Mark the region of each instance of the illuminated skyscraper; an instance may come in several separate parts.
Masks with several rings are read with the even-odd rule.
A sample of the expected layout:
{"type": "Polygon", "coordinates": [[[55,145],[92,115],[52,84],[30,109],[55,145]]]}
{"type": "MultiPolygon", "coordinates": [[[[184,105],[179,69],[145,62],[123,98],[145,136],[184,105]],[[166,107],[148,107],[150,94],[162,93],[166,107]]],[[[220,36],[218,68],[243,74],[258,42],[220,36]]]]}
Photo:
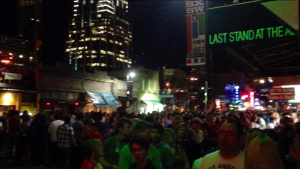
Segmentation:
{"type": "Polygon", "coordinates": [[[128,0],[74,0],[73,7],[73,15],[70,21],[69,39],[66,44],[66,51],[68,59],[68,63],[74,65],[74,70],[95,70],[93,69],[107,70],[124,69],[130,67],[131,63],[131,59],[129,58],[129,54],[132,38],[131,26],[128,21],[128,0]]]}

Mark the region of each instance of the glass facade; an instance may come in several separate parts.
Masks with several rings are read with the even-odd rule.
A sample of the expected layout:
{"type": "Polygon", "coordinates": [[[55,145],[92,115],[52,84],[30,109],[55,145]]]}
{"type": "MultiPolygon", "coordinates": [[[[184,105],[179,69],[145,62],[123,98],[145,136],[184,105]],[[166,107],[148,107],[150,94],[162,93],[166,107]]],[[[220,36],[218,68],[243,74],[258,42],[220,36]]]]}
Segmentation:
{"type": "Polygon", "coordinates": [[[74,0],[73,7],[73,15],[70,23],[69,38],[66,44],[66,53],[70,64],[74,65],[74,70],[92,70],[96,69],[101,70],[109,70],[124,69],[130,67],[131,63],[131,59],[129,57],[129,53],[132,40],[132,35],[131,26],[128,21],[128,0],[74,0]]]}

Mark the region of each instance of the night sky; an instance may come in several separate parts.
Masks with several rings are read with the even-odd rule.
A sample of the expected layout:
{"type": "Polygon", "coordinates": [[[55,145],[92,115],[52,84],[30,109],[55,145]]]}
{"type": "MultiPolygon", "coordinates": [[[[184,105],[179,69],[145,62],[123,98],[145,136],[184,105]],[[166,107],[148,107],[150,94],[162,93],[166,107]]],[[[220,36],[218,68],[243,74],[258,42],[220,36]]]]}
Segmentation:
{"type": "MultiPolygon", "coordinates": [[[[129,0],[129,20],[132,26],[133,34],[133,54],[143,58],[143,63],[145,67],[158,70],[156,69],[166,66],[166,68],[180,68],[184,70],[188,70],[191,68],[186,66],[186,53],[187,49],[186,34],[185,5],[184,1],[145,1],[129,0]]],[[[64,62],[66,58],[65,55],[65,43],[68,36],[69,20],[72,15],[73,0],[43,0],[42,35],[43,43],[40,50],[41,61],[48,64],[53,64],[57,61],[64,62]]],[[[14,36],[18,26],[16,23],[16,19],[19,13],[16,9],[17,4],[17,0],[2,0],[0,3],[0,20],[2,24],[0,28],[0,34],[6,34],[10,36],[14,36]]],[[[216,67],[222,66],[219,63],[224,61],[214,63],[216,67]]],[[[229,60],[223,60],[226,62],[229,60]]]]}
{"type": "MultiPolygon", "coordinates": [[[[145,1],[143,2],[134,0],[129,2],[129,20],[132,25],[133,35],[133,54],[144,58],[145,67],[156,69],[159,67],[165,66],[168,68],[183,66],[185,65],[186,45],[185,4],[184,6],[184,1],[145,1]]],[[[63,62],[64,60],[65,40],[67,39],[69,18],[72,14],[72,0],[43,0],[43,46],[42,51],[43,57],[43,61],[47,63],[52,63],[56,60],[63,62]]]]}

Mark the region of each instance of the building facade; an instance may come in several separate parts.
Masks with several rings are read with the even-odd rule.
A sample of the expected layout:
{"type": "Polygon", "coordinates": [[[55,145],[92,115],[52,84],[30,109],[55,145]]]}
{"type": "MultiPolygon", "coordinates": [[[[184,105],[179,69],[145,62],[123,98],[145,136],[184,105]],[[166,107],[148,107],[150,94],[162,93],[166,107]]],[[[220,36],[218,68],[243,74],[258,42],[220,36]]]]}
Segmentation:
{"type": "Polygon", "coordinates": [[[18,24],[18,33],[16,36],[26,41],[26,45],[28,46],[28,53],[29,57],[34,57],[35,52],[38,50],[39,44],[40,46],[39,40],[41,40],[42,30],[41,28],[42,24],[41,19],[42,21],[42,0],[18,0],[18,4],[17,5],[19,13],[19,16],[17,20],[18,24]]]}
{"type": "Polygon", "coordinates": [[[97,69],[104,70],[112,70],[129,68],[132,63],[129,53],[132,39],[132,34],[131,27],[128,21],[128,0],[74,0],[73,7],[73,15],[71,20],[68,40],[66,44],[66,54],[68,58],[68,63],[73,65],[74,70],[85,70],[89,71],[97,69]]]}
{"type": "Polygon", "coordinates": [[[116,78],[122,80],[126,80],[127,84],[126,98],[118,98],[122,104],[122,108],[128,112],[148,113],[152,113],[154,111],[160,112],[164,109],[164,105],[160,102],[159,87],[159,71],[152,70],[141,67],[136,67],[138,68],[124,70],[114,71],[107,71],[108,75],[116,78]],[[134,76],[131,75],[134,74],[134,76]]]}

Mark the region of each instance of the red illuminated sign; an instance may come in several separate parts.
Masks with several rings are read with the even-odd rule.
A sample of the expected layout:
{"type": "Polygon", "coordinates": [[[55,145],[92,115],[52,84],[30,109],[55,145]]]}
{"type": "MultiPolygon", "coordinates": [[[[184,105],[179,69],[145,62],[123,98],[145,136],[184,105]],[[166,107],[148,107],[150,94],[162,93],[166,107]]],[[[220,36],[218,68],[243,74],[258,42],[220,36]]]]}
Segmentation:
{"type": "Polygon", "coordinates": [[[280,100],[294,100],[295,98],[295,88],[269,88],[268,91],[268,96],[269,100],[279,101],[280,100]]]}

